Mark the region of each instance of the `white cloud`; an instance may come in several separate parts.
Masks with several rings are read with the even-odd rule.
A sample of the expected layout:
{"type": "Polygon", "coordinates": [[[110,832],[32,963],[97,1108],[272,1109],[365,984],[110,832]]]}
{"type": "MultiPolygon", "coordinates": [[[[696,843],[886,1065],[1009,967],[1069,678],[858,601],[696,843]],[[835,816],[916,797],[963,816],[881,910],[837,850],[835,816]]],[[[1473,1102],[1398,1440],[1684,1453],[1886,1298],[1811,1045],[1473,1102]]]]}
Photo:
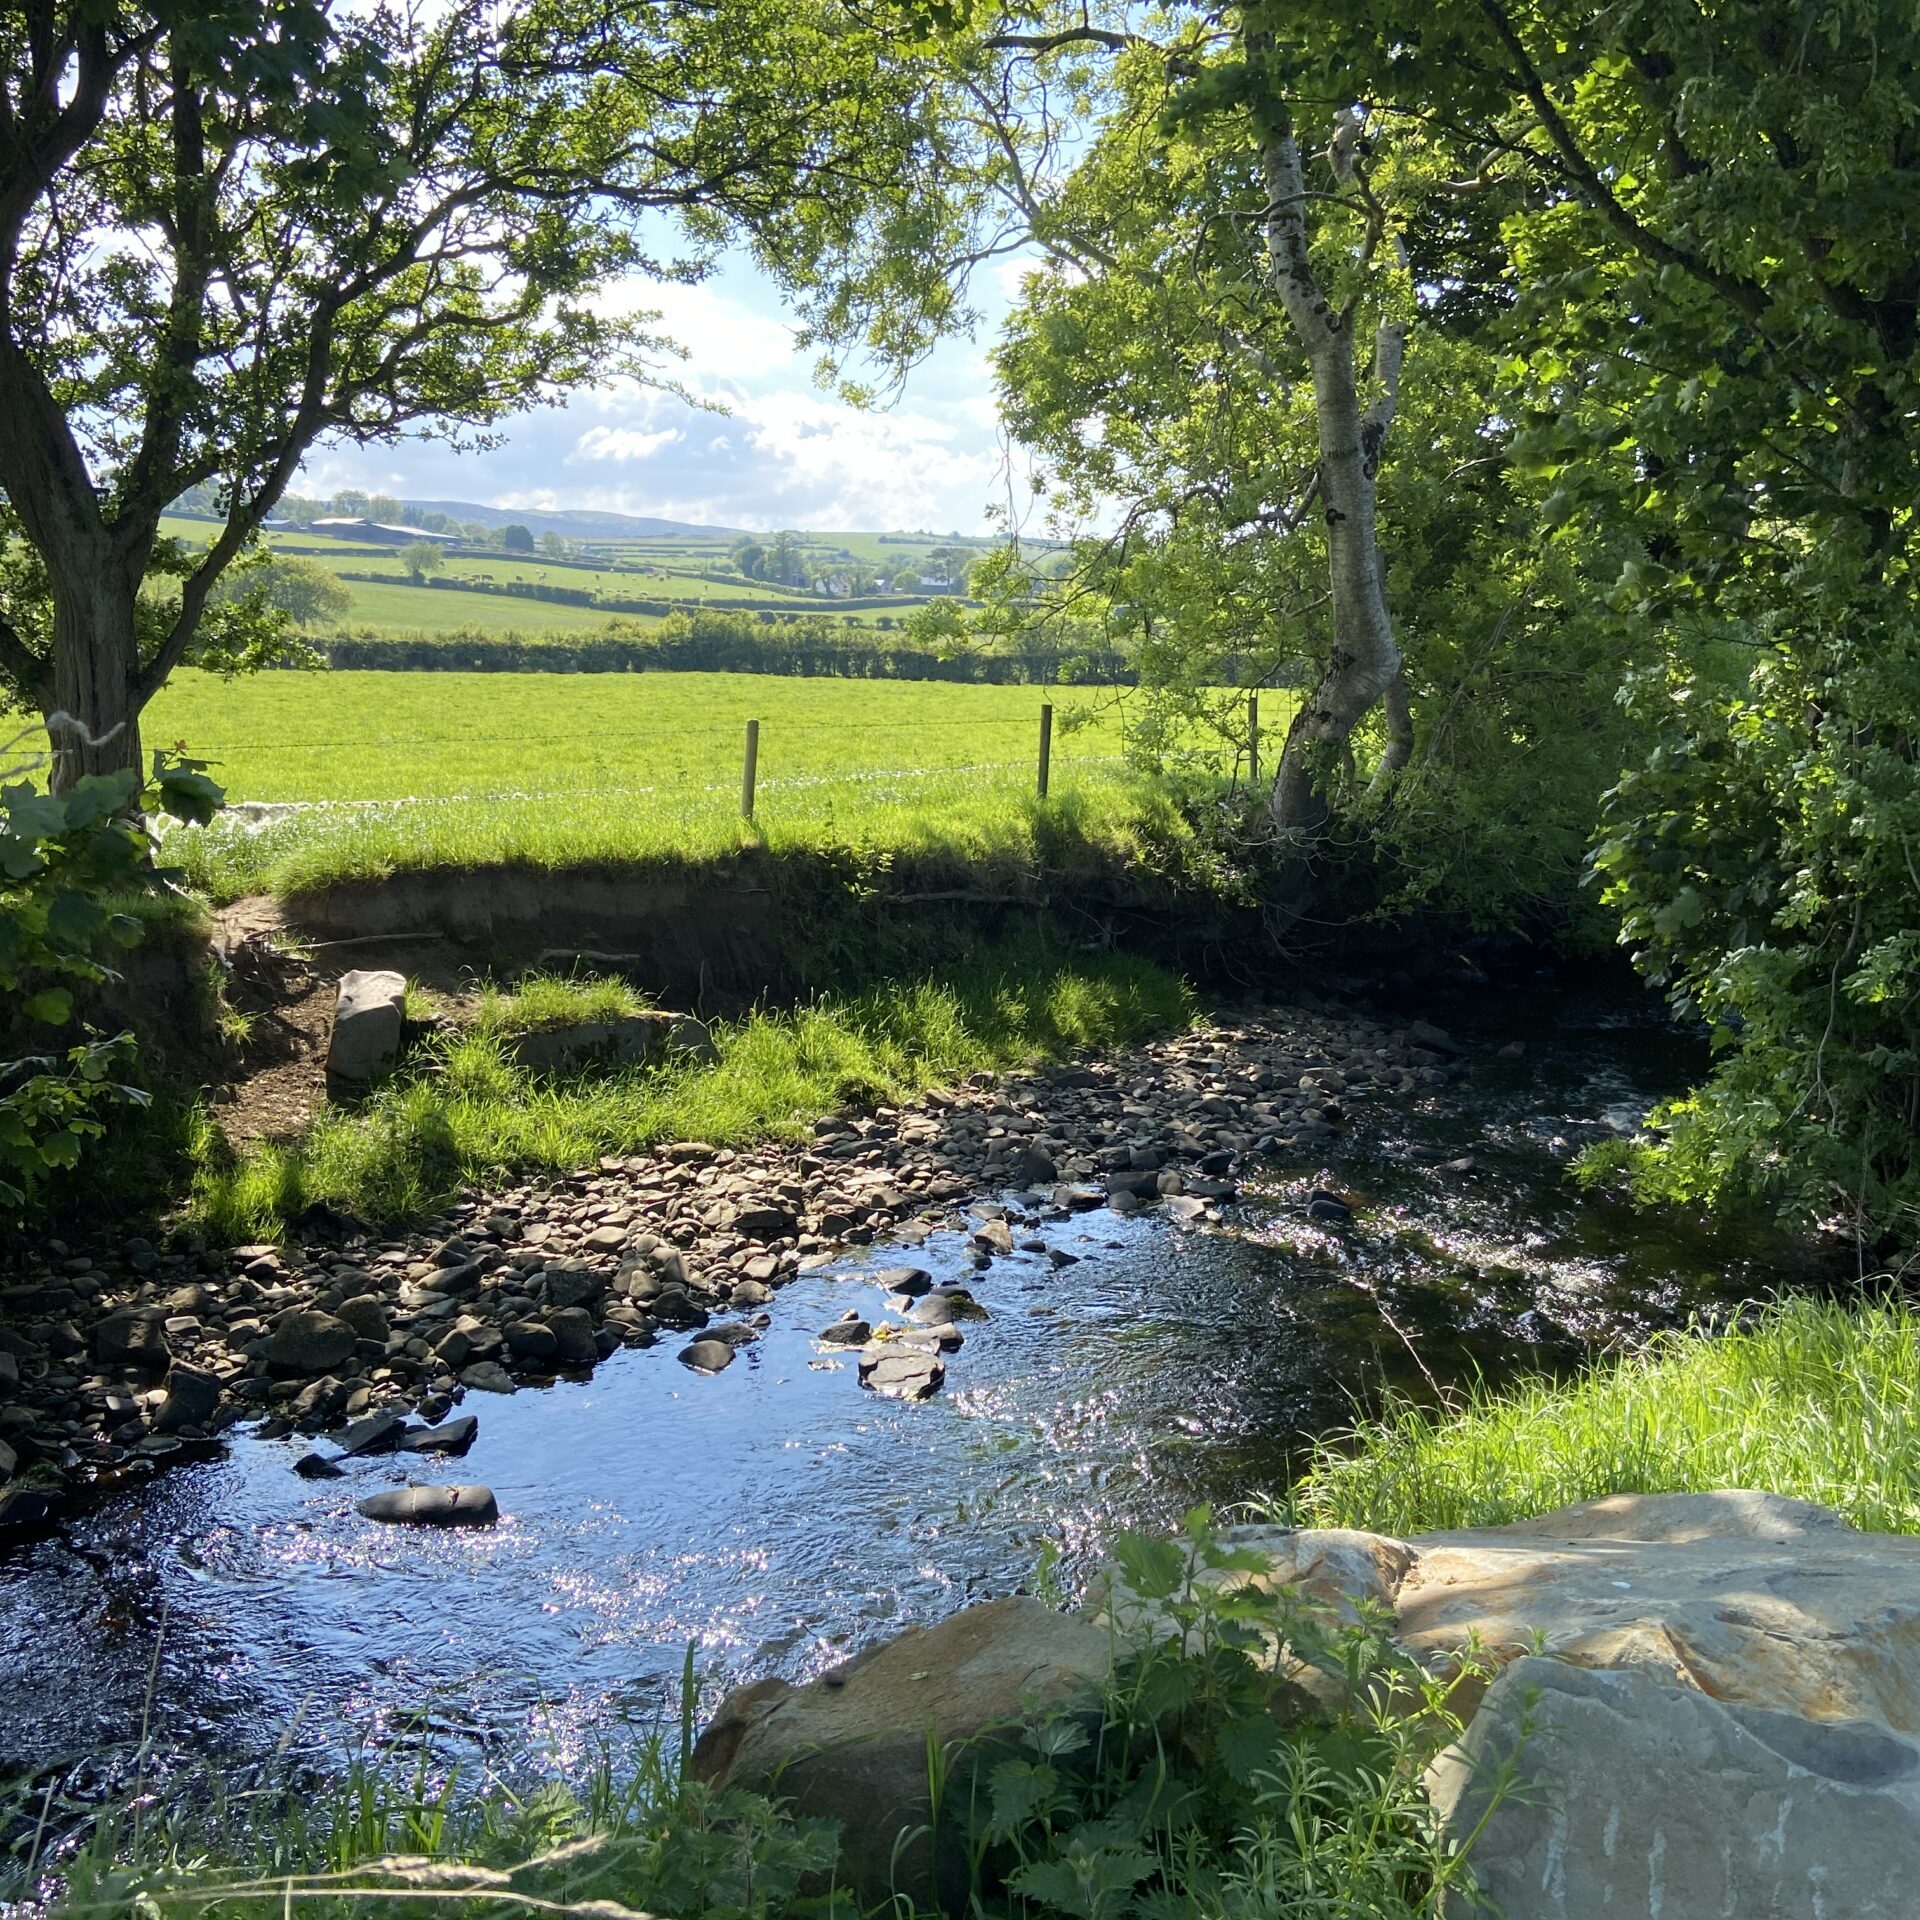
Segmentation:
{"type": "Polygon", "coordinates": [[[663,369],[745,382],[788,372],[799,366],[792,329],[780,319],[764,314],[708,283],[660,283],[637,278],[611,288],[594,304],[606,314],[658,313],[657,327],[685,352],[685,360],[663,361],[663,369]]]}
{"type": "Polygon", "coordinates": [[[493,451],[461,453],[424,438],[386,449],[323,448],[305,468],[301,490],[322,493],[353,485],[424,499],[472,500],[498,506],[601,508],[741,528],[984,530],[989,505],[1004,495],[1003,457],[989,365],[978,342],[952,342],[915,370],[903,399],[886,411],[865,412],[817,389],[770,287],[742,269],[694,287],[632,282],[607,295],[607,311],[660,311],[659,325],[688,349],[685,361],[662,363],[662,374],[682,381],[691,399],[625,378],[573,394],[560,408],[531,410],[504,423],[505,443],[493,451]]]}
{"type": "Polygon", "coordinates": [[[641,461],[680,441],[684,436],[678,428],[670,427],[655,431],[600,425],[588,429],[577,441],[568,461],[641,461]]]}

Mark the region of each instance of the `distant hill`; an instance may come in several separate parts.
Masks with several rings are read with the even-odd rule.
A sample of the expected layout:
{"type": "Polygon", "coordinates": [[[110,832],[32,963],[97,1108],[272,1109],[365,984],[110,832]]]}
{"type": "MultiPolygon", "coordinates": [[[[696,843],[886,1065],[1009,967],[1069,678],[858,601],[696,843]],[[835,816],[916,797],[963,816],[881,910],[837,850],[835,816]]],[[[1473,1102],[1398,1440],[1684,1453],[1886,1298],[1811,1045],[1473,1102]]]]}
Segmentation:
{"type": "Polygon", "coordinates": [[[457,521],[478,523],[492,528],[519,523],[535,533],[551,531],[567,538],[594,540],[687,537],[737,538],[743,529],[692,524],[667,519],[588,509],[543,510],[526,508],[506,509],[467,502],[442,500],[408,501],[407,506],[446,514],[457,521]]]}

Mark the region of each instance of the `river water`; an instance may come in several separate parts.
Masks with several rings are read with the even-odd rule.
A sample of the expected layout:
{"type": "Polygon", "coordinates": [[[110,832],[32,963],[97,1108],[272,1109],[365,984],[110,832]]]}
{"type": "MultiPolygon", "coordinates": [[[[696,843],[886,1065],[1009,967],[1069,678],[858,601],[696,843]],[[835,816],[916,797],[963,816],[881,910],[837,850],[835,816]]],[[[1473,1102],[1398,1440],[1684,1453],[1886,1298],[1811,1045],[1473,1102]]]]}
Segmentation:
{"type": "Polygon", "coordinates": [[[971,1283],[993,1317],[970,1328],[936,1399],[910,1406],[861,1391],[854,1364],[809,1337],[851,1305],[878,1319],[885,1302],[851,1261],[783,1289],[767,1336],[714,1378],[676,1364],[676,1342],[616,1354],[587,1381],[468,1399],[481,1433],[464,1463],[368,1459],[339,1480],[309,1483],[289,1471],[304,1443],[233,1437],[216,1455],[99,1502],[54,1534],[0,1557],[0,1764],[95,1793],[174,1758],[314,1757],[423,1741],[576,1771],[673,1710],[688,1642],[717,1684],[769,1672],[802,1677],[899,1626],[1031,1584],[1043,1547],[1057,1548],[1066,1581],[1121,1526],[1168,1522],[1201,1500],[1225,1510],[1288,1486],[1304,1435],[1341,1425],[1378,1384],[1572,1363],[1608,1342],[1805,1277],[1804,1256],[1772,1238],[1649,1220],[1577,1194],[1563,1167],[1573,1146],[1636,1121],[1701,1062],[1645,1001],[1539,997],[1467,1006],[1453,1026],[1476,1043],[1470,1076],[1425,1103],[1363,1111],[1333,1161],[1271,1165],[1217,1231],[1097,1212],[1037,1229],[1078,1263],[1016,1255],[973,1277],[958,1235],[938,1236],[910,1259],[971,1283]],[[354,1500],[416,1476],[488,1482],[506,1517],[496,1529],[458,1534],[382,1527],[354,1515],[354,1500]],[[1328,1176],[1357,1199],[1356,1221],[1332,1232],[1307,1225],[1298,1200],[1328,1176]],[[1523,1063],[1493,1056],[1516,1033],[1528,1042],[1523,1063]]]}

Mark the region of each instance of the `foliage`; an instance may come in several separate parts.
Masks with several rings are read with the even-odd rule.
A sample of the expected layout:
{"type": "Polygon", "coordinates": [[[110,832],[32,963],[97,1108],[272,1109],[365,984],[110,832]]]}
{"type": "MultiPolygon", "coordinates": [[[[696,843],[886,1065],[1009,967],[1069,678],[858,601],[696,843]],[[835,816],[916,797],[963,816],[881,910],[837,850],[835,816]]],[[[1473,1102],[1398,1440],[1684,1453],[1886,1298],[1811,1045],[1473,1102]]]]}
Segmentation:
{"type": "Polygon", "coordinates": [[[1605,1494],[1755,1488],[1827,1504],[1865,1531],[1920,1532],[1920,1315],[1903,1300],[1841,1304],[1793,1297],[1726,1328],[1666,1336],[1571,1383],[1544,1380],[1477,1392],[1463,1406],[1436,1412],[1397,1400],[1349,1436],[1321,1443],[1292,1503],[1303,1524],[1365,1527],[1398,1535],[1514,1521],[1605,1494]]]}
{"type": "Polygon", "coordinates": [[[415,581],[423,583],[430,577],[443,573],[446,566],[446,558],[443,546],[437,541],[423,540],[410,543],[400,553],[401,562],[415,581]]]}
{"type": "Polygon", "coordinates": [[[232,599],[237,586],[243,590],[256,585],[265,602],[285,615],[296,627],[308,629],[343,618],[352,607],[354,595],[330,568],[297,554],[265,558],[257,569],[236,569],[220,581],[209,602],[216,607],[232,599]]]}
{"type": "Polygon", "coordinates": [[[779,279],[810,269],[880,223],[875,201],[909,192],[932,138],[887,32],[837,0],[733,0],[724,8],[462,0],[425,10],[288,0],[274,6],[51,0],[0,16],[6,140],[0,151],[0,407],[15,427],[0,442],[0,487],[63,612],[47,637],[0,622],[0,658],[9,682],[42,707],[67,706],[105,745],[64,748],[54,777],[138,762],[138,712],[196,644],[207,599],[322,436],[366,445],[432,431],[480,445],[507,412],[615,372],[667,385],[651,314],[596,298],[613,279],[697,280],[732,246],[779,279]],[[130,609],[149,570],[160,518],[177,497],[211,486],[222,520],[157,640],[134,634],[130,609]]]}
{"type": "MultiPolygon", "coordinates": [[[[485,1915],[518,1909],[595,1916],[653,1913],[711,1920],[760,1920],[836,1912],[836,1904],[802,1895],[808,1879],[831,1869],[838,1849],[832,1823],[795,1817],[777,1802],[739,1789],[715,1792],[682,1776],[696,1702],[690,1651],[680,1726],[651,1732],[622,1766],[602,1757],[578,1784],[474,1778],[458,1766],[436,1772],[424,1759],[405,1772],[390,1759],[358,1761],[335,1776],[270,1779],[243,1789],[217,1770],[136,1806],[99,1814],[71,1850],[44,1862],[30,1857],[10,1893],[39,1892],[50,1920],[207,1920],[300,1913],[304,1920],[395,1920],[412,1914],[485,1915]]],[[[44,1808],[20,1809],[27,1832],[44,1808]]]]}
{"type": "MultiPolygon", "coordinates": [[[[223,591],[199,619],[193,641],[183,656],[183,664],[228,676],[268,667],[310,664],[315,656],[295,631],[299,615],[284,602],[280,569],[298,563],[268,560],[256,551],[237,563],[222,582],[223,591]]],[[[55,611],[54,583],[44,560],[22,534],[19,517],[0,494],[0,622],[36,660],[51,653],[55,611]]],[[[183,591],[198,565],[198,556],[181,541],[165,537],[155,541],[132,611],[134,643],[144,658],[159,651],[180,617],[183,591]]],[[[16,655],[0,645],[0,708],[32,709],[44,689],[16,655]]],[[[342,594],[329,575],[324,586],[309,589],[336,604],[342,594]]]]}
{"type": "MultiPolygon", "coordinates": [[[[1422,1786],[1427,1763],[1462,1730],[1453,1691],[1475,1694],[1492,1669],[1470,1651],[1442,1679],[1399,1651],[1375,1612],[1345,1621],[1264,1578],[1272,1563],[1256,1549],[1231,1545],[1198,1510],[1177,1541],[1123,1534],[1112,1551],[1123,1586],[1107,1600],[1122,1617],[1115,1664],[1091,1731],[1085,1714],[1063,1708],[1026,1729],[1022,1752],[997,1763],[963,1806],[942,1805],[939,1818],[960,1823],[976,1866],[975,1909],[1031,1920],[1217,1920],[1271,1915],[1273,1920],[1403,1920],[1480,1910],[1466,1846],[1440,1832],[1422,1786]]],[[[1513,1783],[1512,1755],[1489,1797],[1496,1806],[1513,1783]]]]}
{"type": "Polygon", "coordinates": [[[565,1077],[536,1076],[509,1064],[491,1025],[451,1036],[353,1112],[330,1110],[292,1147],[261,1146],[235,1157],[213,1135],[204,1140],[194,1206],[215,1230],[233,1239],[256,1239],[317,1200],[373,1221],[429,1211],[459,1185],[534,1167],[562,1171],[666,1140],[695,1138],[721,1145],[803,1135],[822,1111],[898,1101],[939,1082],[1104,1045],[1124,1045],[1192,1018],[1186,989],[1157,967],[1118,956],[1076,957],[1002,951],[930,979],[895,982],[713,1026],[718,1064],[683,1063],[565,1077]]]}
{"type": "MultiPolygon", "coordinates": [[[[164,811],[180,820],[208,821],[223,797],[197,763],[159,757],[145,787],[130,773],[86,777],[59,796],[44,793],[22,776],[0,786],[0,988],[13,1010],[0,1034],[7,1053],[39,1036],[77,1028],[80,1037],[46,1043],[0,1062],[0,1212],[22,1213],[51,1174],[76,1166],[86,1144],[104,1134],[112,1106],[144,1104],[146,1094],[123,1080],[135,1052],[131,1032],[101,1033],[85,1019],[86,991],[117,979],[110,957],[139,943],[142,919],[122,908],[118,897],[156,883],[141,814],[164,811]]],[[[32,760],[3,770],[24,776],[32,760]]]]}
{"type": "Polygon", "coordinates": [[[1912,552],[1920,460],[1915,408],[1920,300],[1912,209],[1920,177],[1920,18],[1898,0],[1862,0],[1824,14],[1817,32],[1793,9],[1638,8],[1631,17],[1544,7],[1527,44],[1565,110],[1565,141],[1613,184],[1532,214],[1515,239],[1527,293],[1523,459],[1555,483],[1548,518],[1567,528],[1604,516],[1637,542],[1611,596],[1621,626],[1664,626],[1686,642],[1674,667],[1635,679],[1626,710],[1650,748],[1610,797],[1594,866],[1641,969],[1713,1030],[1720,1061],[1706,1085],[1667,1112],[1665,1141],[1642,1159],[1642,1191],[1694,1201],[1765,1191],[1803,1218],[1839,1218],[1870,1242],[1912,1242],[1920,1213],[1920,951],[1913,911],[1920,810],[1920,599],[1912,552]]]}

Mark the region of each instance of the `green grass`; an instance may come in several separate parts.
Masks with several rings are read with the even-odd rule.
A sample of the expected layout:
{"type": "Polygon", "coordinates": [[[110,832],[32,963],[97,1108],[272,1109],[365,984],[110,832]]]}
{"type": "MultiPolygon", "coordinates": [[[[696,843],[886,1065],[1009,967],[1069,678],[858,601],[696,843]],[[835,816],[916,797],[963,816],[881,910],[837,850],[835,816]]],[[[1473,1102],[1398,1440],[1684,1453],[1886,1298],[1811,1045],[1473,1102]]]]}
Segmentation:
{"type": "Polygon", "coordinates": [[[210,1127],[200,1141],[193,1207],[211,1230],[239,1241],[269,1236],[304,1206],[321,1200],[373,1221],[432,1211],[460,1186],[528,1169],[567,1170],[673,1138],[725,1145],[805,1135],[813,1118],[840,1107],[893,1102],[980,1068],[1004,1069],[1089,1048],[1125,1045],[1193,1018],[1185,985],[1155,966],[1117,955],[1052,959],[1026,953],[942,978],[888,983],[864,993],[714,1026],[718,1061],[557,1079],[535,1076],[507,1064],[494,1029],[446,1039],[420,1071],[404,1072],[355,1112],[328,1109],[298,1142],[231,1153],[210,1127]]]}
{"type": "Polygon", "coordinates": [[[475,1035],[497,1038],[579,1023],[616,1020],[645,1012],[649,1002],[624,979],[599,976],[573,978],[547,974],[534,974],[521,977],[509,992],[490,984],[484,988],[465,1028],[475,1035]]]}
{"type": "Polygon", "coordinates": [[[602,675],[337,672],[263,675],[234,682],[183,672],[155,700],[146,728],[151,741],[182,741],[240,801],[347,801],[259,826],[233,821],[171,837],[167,856],[216,899],[265,890],[285,896],[338,881],[414,870],[520,864],[559,868],[593,864],[700,863],[761,845],[773,852],[852,849],[864,858],[939,854],[1001,873],[1136,863],[1184,832],[1166,796],[1123,771],[1117,706],[1110,695],[1057,693],[1051,799],[1039,805],[1033,787],[1042,690],[721,674],[602,675]],[[747,718],[761,720],[755,821],[739,818],[739,772],[747,718]]]}
{"type": "Polygon", "coordinates": [[[529,635],[602,631],[611,617],[606,609],[413,585],[398,576],[392,583],[345,582],[353,601],[341,624],[353,629],[372,628],[403,633],[439,633],[473,628],[512,629],[529,635]]]}
{"type": "Polygon", "coordinates": [[[269,673],[231,681],[184,669],[157,695],[142,723],[153,741],[183,740],[240,801],[361,800],[725,784],[736,793],[745,721],[760,719],[760,779],[767,788],[798,778],[1011,763],[1024,771],[1034,766],[1041,705],[1050,699],[1056,710],[1055,768],[1064,777],[1089,760],[1109,761],[1121,751],[1116,698],[1107,692],[715,673],[619,674],[404,672],[269,673]]]}
{"type": "Polygon", "coordinates": [[[1322,1444],[1293,1499],[1307,1524],[1361,1527],[1397,1535],[1508,1522],[1605,1495],[1752,1488],[1805,1499],[1834,1508],[1863,1530],[1920,1533],[1920,1312],[1903,1302],[1840,1305],[1800,1298],[1773,1304],[1725,1334],[1694,1333],[1661,1339],[1645,1352],[1612,1361],[1571,1383],[1541,1381],[1478,1394],[1464,1408],[1440,1416],[1400,1402],[1344,1443],[1322,1444]]]}

